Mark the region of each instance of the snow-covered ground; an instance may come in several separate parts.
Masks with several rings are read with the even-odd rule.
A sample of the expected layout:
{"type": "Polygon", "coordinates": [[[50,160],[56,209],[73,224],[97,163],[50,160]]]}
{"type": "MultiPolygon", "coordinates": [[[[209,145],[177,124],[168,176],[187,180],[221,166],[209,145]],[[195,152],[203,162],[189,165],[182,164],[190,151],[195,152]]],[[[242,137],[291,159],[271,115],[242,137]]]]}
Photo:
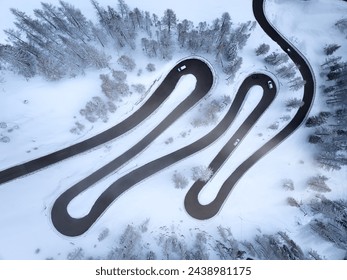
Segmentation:
{"type": "MultiPolygon", "coordinates": [[[[319,173],[331,178],[328,183],[333,191],[326,196],[333,199],[347,197],[347,191],[342,183],[347,181],[346,169],[336,172],[327,172],[317,167],[313,161],[314,147],[307,142],[308,130],[302,127],[255,165],[238,183],[215,218],[204,221],[195,220],[185,212],[183,203],[185,195],[193,181],[190,179],[188,187],[182,190],[175,189],[171,178],[176,170],[190,178],[193,166],[207,165],[255,106],[262,93],[260,87],[252,89],[236,121],[213,145],[147,179],[128,191],[118,199],[113,204],[88,232],[80,237],[68,238],[57,233],[50,220],[50,210],[56,198],[72,185],[110,161],[130,147],[165,117],[170,110],[193,90],[196,78],[188,75],[181,80],[174,92],[161,108],[131,132],[93,150],[64,161],[35,173],[0,186],[0,259],[43,259],[49,257],[64,259],[68,253],[77,247],[82,247],[89,256],[104,256],[128,224],[138,225],[149,218],[149,229],[144,238],[155,248],[154,237],[172,229],[189,241],[197,228],[213,236],[217,234],[217,226],[229,227],[237,240],[249,240],[259,233],[271,234],[280,231],[285,231],[305,250],[313,249],[328,259],[342,258],[344,252],[319,239],[304,226],[310,219],[297,208],[289,206],[286,202],[288,195],[304,202],[314,197],[315,193],[307,188],[307,179],[319,173]],[[285,178],[294,180],[295,191],[284,191],[282,184],[285,178]],[[100,233],[106,227],[112,235],[101,243],[97,240],[100,233]]],[[[54,151],[95,135],[119,122],[142,105],[136,103],[141,97],[135,94],[130,98],[124,100],[122,105],[107,123],[87,123],[78,112],[91,97],[101,95],[99,71],[89,71],[85,76],[53,82],[48,82],[39,77],[27,81],[23,78],[9,74],[5,75],[5,82],[0,84],[0,122],[6,122],[8,129],[0,131],[12,140],[8,143],[0,143],[0,170],[54,151]],[[71,134],[70,130],[78,120],[87,126],[81,135],[71,134]]],[[[319,73],[323,47],[332,41],[341,44],[341,56],[347,47],[340,33],[333,28],[334,21],[347,14],[347,5],[343,2],[327,0],[310,1],[268,0],[267,5],[267,14],[280,31],[307,56],[314,69],[318,85],[322,83],[319,73]]],[[[153,159],[157,158],[192,142],[211,130],[213,126],[194,128],[190,123],[199,113],[198,103],[153,142],[143,153],[75,199],[69,207],[70,214],[76,217],[84,215],[101,192],[121,176],[153,159]],[[173,143],[165,143],[172,136],[173,143]]],[[[211,202],[222,181],[244,160],[289,122],[279,118],[293,115],[296,111],[286,112],[285,101],[291,97],[301,98],[303,91],[290,92],[285,84],[277,80],[280,90],[275,101],[241,143],[222,169],[205,188],[200,197],[202,203],[211,202]],[[277,131],[268,128],[275,122],[280,123],[277,131]]],[[[234,22],[244,22],[254,19],[251,8],[251,1],[224,0],[220,1],[190,1],[187,8],[187,1],[145,1],[127,0],[128,5],[160,14],[167,8],[172,8],[180,19],[187,18],[195,22],[204,21],[210,22],[227,10],[234,22]]],[[[257,25],[242,53],[244,63],[233,83],[228,84],[223,73],[216,73],[217,78],[208,101],[226,95],[234,96],[239,85],[247,74],[257,71],[273,74],[273,69],[265,69],[262,59],[254,55],[254,49],[261,43],[265,42],[271,46],[271,52],[279,49],[257,25]]],[[[129,83],[143,83],[148,89],[156,79],[160,79],[152,89],[151,93],[169,71],[183,56],[179,53],[168,63],[154,61],[157,71],[150,73],[146,71],[139,77],[135,73],[127,75],[129,83]]],[[[6,7],[15,7],[28,12],[39,7],[39,1],[15,1],[2,3],[0,29],[11,27],[13,19],[6,7]]],[[[94,13],[88,1],[71,1],[75,6],[80,7],[86,16],[94,17],[94,13]]],[[[318,113],[323,103],[318,93],[311,112],[318,113]]],[[[139,54],[136,58],[137,68],[144,69],[148,61],[139,54]]],[[[102,5],[113,4],[111,0],[99,0],[102,5]]],[[[206,58],[213,66],[213,57],[206,58]]],[[[220,120],[226,112],[227,108],[220,114],[220,120]]],[[[50,0],[54,5],[59,1],[50,0]]],[[[0,37],[0,42],[4,42],[4,37],[0,37]]]]}

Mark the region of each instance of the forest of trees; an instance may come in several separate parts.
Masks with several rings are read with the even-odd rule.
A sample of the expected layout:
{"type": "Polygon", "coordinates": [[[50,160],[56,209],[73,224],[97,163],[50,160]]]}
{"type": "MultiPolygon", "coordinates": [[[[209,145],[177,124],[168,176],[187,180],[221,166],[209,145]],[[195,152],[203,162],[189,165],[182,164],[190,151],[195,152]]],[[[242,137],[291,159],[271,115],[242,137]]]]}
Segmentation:
{"type": "Polygon", "coordinates": [[[310,223],[311,229],[322,238],[332,243],[339,248],[346,252],[345,259],[347,259],[347,201],[343,199],[332,201],[321,195],[318,195],[317,198],[310,203],[311,212],[318,217],[312,219],[310,223]]]}
{"type": "MultiPolygon", "coordinates": [[[[86,252],[79,246],[66,255],[68,259],[122,259],[126,260],[139,259],[169,259],[192,260],[217,259],[226,260],[258,259],[267,260],[316,260],[325,259],[316,251],[309,248],[303,249],[285,231],[280,231],[273,234],[257,234],[251,241],[238,240],[233,237],[231,229],[219,226],[215,235],[209,234],[196,228],[191,231],[191,237],[183,235],[173,227],[162,226],[157,234],[150,234],[153,239],[153,243],[144,242],[144,237],[149,227],[150,219],[146,219],[141,225],[127,225],[121,234],[112,243],[111,249],[104,255],[96,256],[86,252]]],[[[347,260],[347,200],[330,200],[320,194],[308,204],[308,213],[312,218],[308,225],[309,230],[318,237],[332,243],[341,250],[346,252],[343,258],[347,260]]],[[[106,228],[99,233],[98,242],[104,242],[115,236],[106,228]]]]}
{"type": "Polygon", "coordinates": [[[321,66],[322,70],[322,74],[326,79],[326,84],[322,87],[322,91],[327,104],[326,111],[320,112],[318,115],[312,116],[306,121],[306,126],[315,128],[314,132],[309,138],[310,143],[318,145],[319,151],[316,158],[320,165],[329,170],[339,170],[343,166],[347,165],[347,93],[347,62],[343,60],[341,56],[334,55],[336,50],[337,50],[341,47],[335,43],[324,47],[324,53],[326,54],[326,58],[324,62],[321,66]]]}
{"type": "MultiPolygon", "coordinates": [[[[95,0],[90,0],[98,19],[96,23],[86,18],[79,9],[64,1],[60,1],[59,7],[46,3],[41,3],[41,9],[34,10],[34,18],[17,9],[10,9],[15,17],[15,29],[4,30],[8,37],[9,44],[0,44],[0,68],[11,70],[27,78],[41,75],[50,80],[58,80],[66,76],[73,77],[83,73],[88,68],[100,69],[109,67],[110,55],[114,50],[131,52],[136,49],[141,51],[150,58],[156,57],[161,59],[170,60],[176,48],[185,50],[190,54],[209,53],[215,56],[217,63],[231,79],[242,64],[242,58],[238,56],[238,51],[244,47],[251,31],[255,26],[255,22],[250,22],[234,25],[229,14],[225,13],[210,24],[201,21],[196,27],[191,21],[185,19],[179,22],[173,10],[167,9],[162,17],[142,11],[137,8],[132,9],[122,0],[118,0],[116,7],[103,7],[95,0]]],[[[129,64],[130,68],[125,70],[133,70],[129,64]]]]}

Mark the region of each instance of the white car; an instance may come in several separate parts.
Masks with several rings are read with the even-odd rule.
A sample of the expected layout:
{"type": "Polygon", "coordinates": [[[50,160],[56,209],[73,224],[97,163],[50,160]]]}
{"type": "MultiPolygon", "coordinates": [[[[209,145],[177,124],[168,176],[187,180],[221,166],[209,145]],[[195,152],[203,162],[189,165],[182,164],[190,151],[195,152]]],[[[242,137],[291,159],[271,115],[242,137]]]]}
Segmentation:
{"type": "Polygon", "coordinates": [[[268,88],[271,89],[274,87],[272,81],[268,81],[268,88]]]}
{"type": "Polygon", "coordinates": [[[180,72],[186,69],[187,68],[186,65],[184,65],[178,68],[178,72],[180,72]]]}
{"type": "Polygon", "coordinates": [[[241,139],[236,139],[236,140],[233,145],[236,146],[239,144],[240,140],[241,139]]]}

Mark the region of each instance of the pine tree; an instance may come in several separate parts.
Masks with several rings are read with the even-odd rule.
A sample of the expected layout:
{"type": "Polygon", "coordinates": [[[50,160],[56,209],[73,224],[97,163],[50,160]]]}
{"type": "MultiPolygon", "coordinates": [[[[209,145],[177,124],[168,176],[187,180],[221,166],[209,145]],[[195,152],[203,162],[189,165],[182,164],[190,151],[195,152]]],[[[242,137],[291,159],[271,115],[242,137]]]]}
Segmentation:
{"type": "Polygon", "coordinates": [[[271,65],[276,66],[277,66],[288,61],[289,58],[287,54],[285,53],[279,53],[273,52],[273,53],[269,55],[264,58],[265,62],[271,65]]]}
{"type": "Polygon", "coordinates": [[[5,64],[9,64],[9,69],[20,75],[22,75],[27,78],[34,77],[37,73],[38,69],[37,68],[37,57],[31,54],[30,50],[24,50],[20,47],[14,47],[10,45],[2,45],[0,53],[1,53],[0,60],[4,62],[5,64]]]}
{"type": "Polygon", "coordinates": [[[255,51],[257,56],[263,55],[267,54],[270,49],[270,46],[268,44],[262,43],[262,44],[258,46],[258,47],[255,51]]]}
{"type": "Polygon", "coordinates": [[[278,69],[276,71],[278,75],[282,78],[289,79],[294,78],[296,74],[295,64],[291,63],[292,64],[282,66],[278,69]]]}
{"type": "Polygon", "coordinates": [[[286,106],[289,110],[291,109],[295,109],[300,107],[304,105],[304,102],[301,100],[296,98],[292,98],[286,101],[286,106]]]}
{"type": "Polygon", "coordinates": [[[135,69],[136,65],[133,59],[128,56],[124,55],[122,55],[117,61],[122,67],[124,70],[132,72],[130,71],[133,71],[135,69]]]}
{"type": "Polygon", "coordinates": [[[179,189],[183,189],[187,187],[188,183],[189,183],[187,178],[183,175],[180,173],[175,172],[172,177],[172,180],[175,186],[175,188],[179,189]]]}
{"type": "Polygon", "coordinates": [[[327,177],[320,175],[316,175],[318,176],[311,177],[308,181],[308,186],[312,189],[319,192],[329,192],[332,190],[327,186],[326,182],[328,179],[327,177]]]}
{"type": "MultiPolygon", "coordinates": [[[[194,27],[192,22],[185,19],[180,23],[177,26],[177,33],[178,38],[177,39],[179,44],[181,48],[187,45],[186,44],[186,43],[188,40],[189,34],[193,28],[194,27]]],[[[198,32],[197,30],[196,32],[198,32]]]]}
{"type": "Polygon", "coordinates": [[[249,32],[248,34],[248,29],[250,22],[246,23],[243,23],[241,24],[235,29],[231,32],[230,41],[232,42],[236,42],[237,45],[239,50],[243,49],[243,48],[246,44],[247,41],[250,36],[249,32]]]}
{"type": "Polygon", "coordinates": [[[320,236],[324,239],[331,242],[335,245],[342,249],[347,250],[347,200],[342,200],[332,201],[328,199],[323,196],[319,196],[315,201],[311,202],[310,206],[312,211],[314,215],[319,215],[310,222],[311,229],[320,236]]]}
{"type": "Polygon", "coordinates": [[[141,234],[137,228],[132,225],[128,225],[120,237],[118,242],[117,242],[115,247],[112,248],[107,257],[107,259],[112,260],[133,260],[142,259],[142,248],[141,243],[142,239],[141,234]]]}
{"type": "Polygon", "coordinates": [[[176,15],[174,11],[172,9],[168,9],[164,11],[164,15],[161,21],[163,26],[166,28],[167,28],[169,36],[170,36],[171,32],[172,29],[176,27],[177,21],[176,15]]]}
{"type": "Polygon", "coordinates": [[[342,32],[346,33],[347,31],[347,18],[344,18],[340,20],[335,23],[335,26],[342,32]]]}
{"type": "Polygon", "coordinates": [[[79,9],[77,9],[68,3],[63,1],[59,1],[59,2],[61,6],[60,10],[65,17],[66,19],[69,23],[71,32],[80,40],[85,44],[92,39],[91,28],[91,22],[88,22],[84,15],[82,13],[79,9]]]}
{"type": "Polygon", "coordinates": [[[159,33],[159,41],[158,48],[160,55],[161,58],[165,60],[169,60],[172,58],[173,48],[173,42],[170,34],[168,30],[166,29],[165,29],[160,32],[159,33]]]}
{"type": "Polygon", "coordinates": [[[197,166],[192,168],[192,178],[194,181],[198,181],[199,180],[205,182],[206,182],[212,177],[213,173],[212,169],[208,167],[202,166],[197,166]]]}
{"type": "Polygon", "coordinates": [[[324,53],[327,55],[332,55],[335,51],[341,47],[340,45],[336,44],[331,44],[327,45],[324,49],[324,53]]]}
{"type": "Polygon", "coordinates": [[[303,87],[306,83],[307,82],[300,77],[297,77],[293,79],[290,82],[289,89],[293,91],[297,91],[303,87]]]}

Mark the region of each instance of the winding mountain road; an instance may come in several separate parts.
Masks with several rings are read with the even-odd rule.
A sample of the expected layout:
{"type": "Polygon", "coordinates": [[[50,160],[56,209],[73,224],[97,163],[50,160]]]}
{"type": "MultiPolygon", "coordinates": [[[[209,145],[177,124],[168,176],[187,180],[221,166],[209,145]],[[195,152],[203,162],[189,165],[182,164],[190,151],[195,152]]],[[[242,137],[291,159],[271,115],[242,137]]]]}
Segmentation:
{"type": "MultiPolygon", "coordinates": [[[[109,172],[113,171],[119,167],[117,159],[110,164],[100,169],[62,194],[55,202],[52,209],[52,221],[56,229],[65,235],[72,236],[80,235],[87,231],[103,213],[115,200],[119,196],[138,183],[152,175],[189,156],[194,154],[208,146],[220,137],[230,126],[236,117],[251,87],[255,85],[262,86],[266,93],[246,121],[251,127],[271,103],[275,97],[276,93],[276,87],[269,89],[267,85],[269,80],[274,83],[271,78],[263,74],[259,73],[248,77],[245,79],[236,95],[235,99],[223,120],[212,130],[202,138],[182,148],[146,164],[132,171],[119,179],[106,189],[97,199],[89,212],[86,216],[79,218],[72,217],[68,212],[68,205],[74,198],[98,179],[99,179],[98,173],[106,174],[105,169],[109,172]]],[[[232,139],[238,137],[242,138],[245,132],[240,130],[240,132],[235,134],[232,139]]]]}
{"type": "MultiPolygon", "coordinates": [[[[234,121],[252,87],[257,85],[263,87],[263,96],[251,113],[212,161],[209,166],[215,174],[223,165],[248,132],[270,105],[276,96],[277,90],[275,82],[268,76],[262,73],[255,73],[245,78],[238,91],[226,115],[209,133],[192,143],[188,144],[180,149],[145,164],[125,175],[112,184],[98,197],[86,216],[78,218],[72,217],[68,212],[68,205],[77,196],[110,173],[115,171],[145,149],[165,130],[207,94],[213,85],[213,73],[206,63],[198,59],[188,59],[181,62],[172,69],[157,89],[141,108],[125,120],[106,131],[87,140],[51,154],[0,172],[0,184],[9,181],[88,150],[120,136],[134,128],[156,111],[172,92],[182,76],[188,74],[194,75],[198,81],[192,93],[174,109],[151,131],[135,145],[112,161],[62,193],[54,203],[51,213],[52,223],[59,232],[67,236],[78,236],[87,231],[102,215],[115,200],[127,190],[150,176],[179,161],[202,150],[218,139],[231,125],[234,121]],[[176,71],[184,65],[187,67],[182,71],[176,71]],[[269,81],[274,86],[269,88],[269,81]]],[[[299,67],[300,72],[306,83],[304,88],[303,105],[286,127],[236,168],[222,185],[215,199],[207,205],[201,205],[198,198],[201,191],[208,182],[197,181],[188,191],[184,202],[187,212],[193,217],[199,219],[209,219],[218,213],[238,180],[257,162],[267,153],[283,141],[303,123],[310,109],[314,96],[315,88],[313,75],[309,65],[303,55],[290,44],[268,21],[264,13],[264,6],[265,0],[253,0],[253,12],[259,24],[270,37],[279,44],[279,45],[299,67]]]]}
{"type": "MultiPolygon", "coordinates": [[[[120,136],[131,130],[141,123],[157,110],[170,95],[172,93],[181,77],[187,74],[192,74],[196,77],[197,81],[196,87],[193,93],[188,96],[184,101],[175,108],[163,124],[155,129],[161,129],[170,122],[173,122],[180,115],[193,106],[208,93],[213,84],[213,75],[211,70],[205,62],[197,59],[186,59],[175,66],[167,75],[160,85],[145,103],[135,112],[126,119],[109,129],[91,138],[58,151],[30,161],[7,169],[0,172],[0,185],[12,180],[39,170],[56,163],[89,150],[103,144],[120,136]],[[184,65],[188,68],[181,73],[176,70],[184,65]]],[[[135,157],[135,148],[132,152],[135,157]]],[[[150,135],[154,136],[155,132],[150,135]]],[[[127,153],[126,156],[131,156],[127,153]]],[[[141,145],[135,145],[138,147],[141,145]]]]}
{"type": "MultiPolygon", "coordinates": [[[[208,182],[197,181],[189,190],[185,198],[185,208],[190,215],[198,219],[208,219],[216,215],[219,211],[233,188],[241,177],[256,163],[266,154],[287,138],[290,135],[303,123],[311,108],[315,92],[315,82],[313,72],[308,62],[303,55],[282,36],[268,21],[265,14],[265,4],[266,0],[253,0],[253,12],[257,21],[270,38],[271,37],[280,46],[297,65],[302,76],[305,81],[303,100],[304,104],[299,109],[288,125],[281,130],[278,134],[260,148],[241,164],[226,180],[222,185],[214,200],[207,204],[203,205],[200,203],[198,198],[201,191],[208,182]]],[[[220,169],[224,162],[222,159],[226,159],[233,150],[233,141],[231,139],[214,159],[209,166],[214,171],[220,169]]],[[[249,128],[249,125],[247,119],[239,129],[245,133],[249,128]]]]}

